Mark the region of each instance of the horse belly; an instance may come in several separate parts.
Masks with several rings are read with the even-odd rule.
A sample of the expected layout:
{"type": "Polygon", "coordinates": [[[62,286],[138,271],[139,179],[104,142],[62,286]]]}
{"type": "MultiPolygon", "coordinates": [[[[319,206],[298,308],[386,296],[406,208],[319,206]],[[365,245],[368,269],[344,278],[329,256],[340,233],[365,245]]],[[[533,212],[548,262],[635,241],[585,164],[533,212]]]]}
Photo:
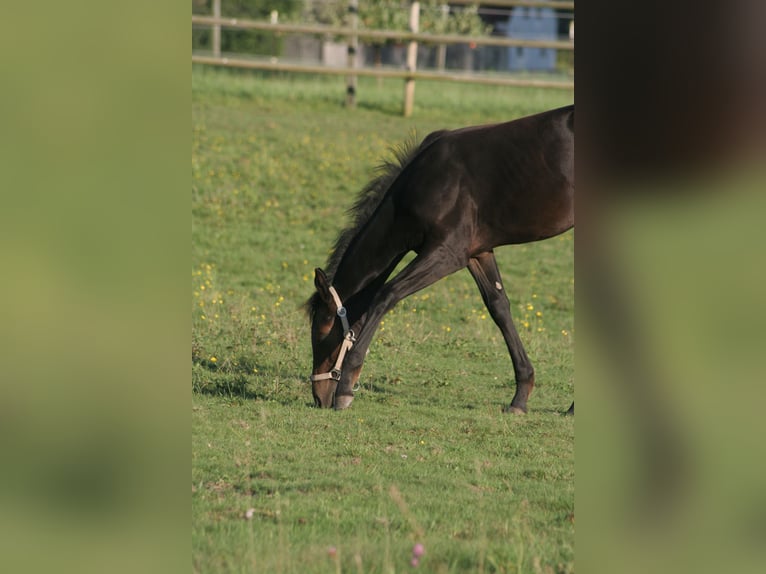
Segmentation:
{"type": "Polygon", "coordinates": [[[574,227],[574,210],[573,185],[559,185],[555,191],[547,190],[536,193],[517,193],[513,199],[504,206],[489,206],[482,210],[477,222],[478,235],[483,243],[497,245],[526,243],[546,239],[560,234],[574,227]]]}

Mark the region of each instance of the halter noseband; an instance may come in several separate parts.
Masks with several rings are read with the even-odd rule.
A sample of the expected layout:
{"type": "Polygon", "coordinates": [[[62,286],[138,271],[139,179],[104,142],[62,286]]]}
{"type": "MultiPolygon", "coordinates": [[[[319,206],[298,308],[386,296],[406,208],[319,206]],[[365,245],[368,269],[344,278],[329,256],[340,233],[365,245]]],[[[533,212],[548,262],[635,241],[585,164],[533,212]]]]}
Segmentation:
{"type": "Polygon", "coordinates": [[[343,327],[344,335],[344,339],[339,353],[334,366],[330,372],[319,374],[309,376],[312,382],[329,379],[333,379],[337,382],[340,382],[342,365],[346,354],[353,346],[356,339],[354,332],[350,328],[346,308],[342,305],[342,301],[334,287],[330,285],[329,291],[333,298],[337,308],[336,314],[340,319],[343,327]]]}

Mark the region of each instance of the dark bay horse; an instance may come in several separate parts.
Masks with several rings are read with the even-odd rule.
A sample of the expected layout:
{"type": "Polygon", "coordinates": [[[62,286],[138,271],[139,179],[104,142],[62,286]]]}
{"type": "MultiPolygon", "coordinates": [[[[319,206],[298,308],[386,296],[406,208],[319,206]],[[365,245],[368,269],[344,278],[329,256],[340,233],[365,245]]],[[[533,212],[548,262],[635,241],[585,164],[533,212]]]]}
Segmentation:
{"type": "Polygon", "coordinates": [[[380,175],[366,186],[352,209],[354,224],[340,234],[325,270],[315,269],[315,292],[306,305],[310,317],[313,355],[312,390],[316,406],[342,409],[350,406],[368,348],[383,316],[402,299],[467,266],[476,281],[486,307],[502,333],[510,354],[516,381],[516,392],[506,412],[527,412],[527,401],[535,383],[534,370],[511,318],[510,308],[493,252],[496,246],[525,243],[549,238],[571,229],[574,224],[574,105],[503,123],[430,133],[419,145],[398,152],[396,160],[383,165],[380,175]],[[389,281],[388,277],[409,251],[417,253],[413,260],[389,281]]]}

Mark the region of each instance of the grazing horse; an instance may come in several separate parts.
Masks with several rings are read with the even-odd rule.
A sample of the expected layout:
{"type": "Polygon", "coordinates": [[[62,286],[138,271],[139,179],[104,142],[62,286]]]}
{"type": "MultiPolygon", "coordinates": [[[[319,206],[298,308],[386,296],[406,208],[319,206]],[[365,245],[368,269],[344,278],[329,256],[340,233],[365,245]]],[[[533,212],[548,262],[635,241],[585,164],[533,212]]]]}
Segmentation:
{"type": "Polygon", "coordinates": [[[527,401],[535,383],[534,371],[512,320],[510,307],[492,249],[498,246],[543,240],[569,230],[574,224],[574,106],[568,106],[503,123],[430,133],[419,145],[398,151],[396,159],[382,166],[380,174],[364,188],[352,210],[355,223],[340,234],[325,270],[315,269],[315,292],[307,303],[313,352],[312,391],[317,407],[341,409],[350,406],[366,353],[383,316],[404,298],[467,266],[475,280],[489,313],[501,331],[510,354],[516,381],[516,392],[506,412],[526,413],[527,401]],[[410,251],[417,253],[413,260],[393,278],[387,280],[403,257],[410,251]]]}

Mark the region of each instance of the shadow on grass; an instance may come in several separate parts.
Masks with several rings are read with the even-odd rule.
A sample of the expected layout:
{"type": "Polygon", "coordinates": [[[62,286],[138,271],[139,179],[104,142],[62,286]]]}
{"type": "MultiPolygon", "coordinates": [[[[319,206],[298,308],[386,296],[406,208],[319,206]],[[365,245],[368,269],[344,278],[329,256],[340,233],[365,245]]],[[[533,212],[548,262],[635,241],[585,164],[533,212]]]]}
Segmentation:
{"type": "Polygon", "coordinates": [[[402,103],[366,101],[357,102],[357,108],[369,111],[377,112],[387,116],[391,116],[402,117],[402,103]]]}
{"type": "Polygon", "coordinates": [[[567,413],[568,406],[563,404],[561,408],[538,408],[530,407],[530,412],[548,414],[559,415],[563,417],[568,416],[574,416],[567,413]]]}
{"type": "Polygon", "coordinates": [[[297,396],[295,385],[289,382],[302,379],[297,372],[285,371],[281,368],[272,370],[269,366],[259,366],[250,358],[241,358],[220,362],[196,357],[192,357],[192,390],[197,393],[212,396],[276,402],[284,406],[293,405],[301,401],[297,396]]]}
{"type": "Polygon", "coordinates": [[[392,394],[391,384],[387,382],[374,382],[362,385],[363,390],[371,393],[382,394],[380,395],[388,394],[392,394]]]}

